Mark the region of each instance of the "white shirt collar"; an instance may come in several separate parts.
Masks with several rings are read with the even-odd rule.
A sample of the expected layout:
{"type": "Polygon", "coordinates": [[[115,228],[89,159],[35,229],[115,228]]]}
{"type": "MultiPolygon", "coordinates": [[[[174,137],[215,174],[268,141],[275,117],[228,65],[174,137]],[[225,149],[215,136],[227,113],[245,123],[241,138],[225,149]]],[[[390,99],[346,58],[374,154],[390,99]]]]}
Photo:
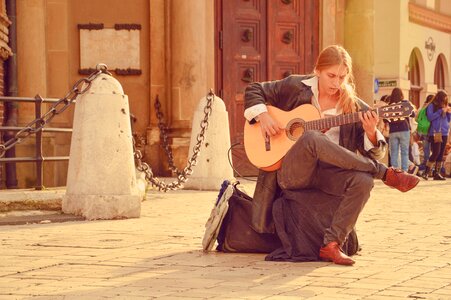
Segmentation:
{"type": "Polygon", "coordinates": [[[319,95],[318,88],[318,77],[316,76],[311,77],[311,78],[303,80],[303,81],[301,82],[310,87],[313,94],[312,104],[320,111],[321,111],[321,108],[318,101],[318,93],[319,95]]]}
{"type": "MultiPolygon", "coordinates": [[[[318,78],[317,76],[313,76],[312,78],[306,79],[302,81],[301,82],[308,86],[310,86],[313,94],[312,105],[313,105],[320,111],[321,115],[322,116],[323,116],[321,107],[320,106],[318,98],[319,97],[318,82],[318,78]]],[[[335,109],[338,114],[340,111],[336,106],[335,109]]]]}

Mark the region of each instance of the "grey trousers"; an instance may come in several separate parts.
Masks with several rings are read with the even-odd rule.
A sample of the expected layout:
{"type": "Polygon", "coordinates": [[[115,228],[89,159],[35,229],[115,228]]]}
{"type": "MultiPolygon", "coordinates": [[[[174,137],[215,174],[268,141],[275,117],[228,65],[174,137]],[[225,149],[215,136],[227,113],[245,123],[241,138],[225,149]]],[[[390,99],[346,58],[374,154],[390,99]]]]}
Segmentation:
{"type": "Polygon", "coordinates": [[[286,155],[277,174],[278,185],[284,190],[318,189],[324,193],[343,197],[333,217],[330,228],[325,229],[324,244],[335,241],[342,245],[356,223],[359,215],[370,196],[370,192],[374,185],[374,178],[382,179],[387,169],[386,166],[372,159],[358,155],[336,144],[321,132],[313,131],[307,131],[291,148],[286,155]]]}

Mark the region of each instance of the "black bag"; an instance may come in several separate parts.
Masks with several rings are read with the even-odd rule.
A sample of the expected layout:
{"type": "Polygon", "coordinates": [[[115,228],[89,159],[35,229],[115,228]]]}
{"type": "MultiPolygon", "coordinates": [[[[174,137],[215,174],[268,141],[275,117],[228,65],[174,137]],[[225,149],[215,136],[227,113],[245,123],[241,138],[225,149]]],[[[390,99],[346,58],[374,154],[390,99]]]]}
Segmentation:
{"type": "Polygon", "coordinates": [[[282,246],[276,234],[262,234],[255,231],[251,226],[252,214],[252,198],[242,191],[237,188],[237,183],[232,186],[234,190],[232,195],[228,201],[229,207],[227,212],[221,225],[217,240],[218,244],[217,251],[230,252],[265,253],[268,253],[282,246]]]}
{"type": "MultiPolygon", "coordinates": [[[[306,190],[293,193],[289,192],[275,200],[274,204],[276,208],[273,212],[276,223],[285,221],[286,217],[296,220],[298,226],[283,224],[284,229],[280,233],[285,240],[283,245],[278,235],[269,233],[257,233],[252,226],[252,198],[244,192],[237,188],[237,183],[233,185],[229,183],[229,187],[233,187],[233,191],[228,200],[228,209],[221,223],[217,237],[217,250],[225,252],[270,253],[265,260],[298,261],[319,261],[318,253],[321,246],[325,228],[329,226],[335,210],[340,202],[340,197],[331,196],[315,190],[306,190]],[[285,202],[294,205],[289,210],[288,214],[281,214],[281,207],[285,202]]],[[[352,255],[359,251],[358,239],[354,229],[349,235],[343,247],[344,254],[352,255]]]]}

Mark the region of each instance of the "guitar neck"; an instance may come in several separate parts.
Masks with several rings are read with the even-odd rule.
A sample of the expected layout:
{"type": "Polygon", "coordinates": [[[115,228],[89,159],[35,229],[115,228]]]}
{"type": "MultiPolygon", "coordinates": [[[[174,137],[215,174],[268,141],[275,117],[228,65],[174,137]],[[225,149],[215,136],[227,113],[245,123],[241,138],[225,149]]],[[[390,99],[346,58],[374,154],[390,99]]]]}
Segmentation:
{"type": "MultiPolygon", "coordinates": [[[[359,112],[353,112],[355,113],[343,114],[332,117],[330,117],[314,120],[305,122],[304,127],[305,125],[305,130],[322,130],[347,124],[355,123],[360,122],[359,112]]],[[[379,108],[370,110],[379,114],[379,108]]]]}

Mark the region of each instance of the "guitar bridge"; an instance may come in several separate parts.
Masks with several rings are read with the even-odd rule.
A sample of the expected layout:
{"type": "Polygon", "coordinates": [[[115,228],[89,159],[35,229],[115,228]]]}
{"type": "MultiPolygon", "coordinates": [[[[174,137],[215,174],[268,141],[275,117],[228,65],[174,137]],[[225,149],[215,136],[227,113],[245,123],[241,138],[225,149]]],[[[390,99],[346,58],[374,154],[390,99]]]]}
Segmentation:
{"type": "Polygon", "coordinates": [[[267,133],[265,136],[265,149],[266,151],[270,151],[271,149],[270,141],[270,137],[267,133]]]}

